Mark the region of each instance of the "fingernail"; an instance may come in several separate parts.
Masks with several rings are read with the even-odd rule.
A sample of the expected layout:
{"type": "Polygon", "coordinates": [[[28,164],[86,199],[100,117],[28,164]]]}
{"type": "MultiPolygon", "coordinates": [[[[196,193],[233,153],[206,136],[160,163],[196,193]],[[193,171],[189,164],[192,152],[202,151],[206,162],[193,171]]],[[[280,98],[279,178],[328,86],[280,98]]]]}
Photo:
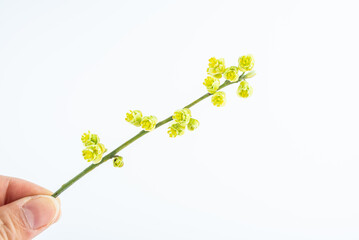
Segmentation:
{"type": "Polygon", "coordinates": [[[48,225],[52,223],[56,219],[59,214],[59,208],[60,210],[59,202],[54,198],[50,196],[36,196],[27,201],[22,207],[24,213],[25,219],[31,229],[36,230],[48,225]]]}

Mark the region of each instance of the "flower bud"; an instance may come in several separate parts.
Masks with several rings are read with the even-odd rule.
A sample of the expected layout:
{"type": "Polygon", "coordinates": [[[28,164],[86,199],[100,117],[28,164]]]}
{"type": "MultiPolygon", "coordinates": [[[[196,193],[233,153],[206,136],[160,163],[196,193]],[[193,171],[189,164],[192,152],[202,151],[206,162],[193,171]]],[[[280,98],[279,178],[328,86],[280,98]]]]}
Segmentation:
{"type": "Polygon", "coordinates": [[[113,160],[113,166],[115,167],[119,167],[119,168],[123,167],[124,163],[123,161],[123,157],[121,156],[115,156],[113,160]]]}
{"type": "Polygon", "coordinates": [[[147,116],[143,117],[141,123],[141,127],[146,131],[153,131],[151,130],[155,129],[157,122],[158,121],[156,117],[151,115],[152,116],[147,116]]]}
{"type": "Polygon", "coordinates": [[[216,75],[217,78],[220,78],[221,76],[221,74],[223,74],[225,70],[225,65],[224,60],[223,58],[217,59],[213,57],[209,59],[209,68],[207,69],[207,73],[211,75],[216,75]]]}
{"type": "Polygon", "coordinates": [[[142,116],[142,112],[138,110],[133,110],[135,111],[128,111],[130,112],[126,113],[126,117],[125,120],[130,123],[137,127],[141,126],[142,116]]]}
{"type": "Polygon", "coordinates": [[[169,127],[167,133],[168,131],[169,136],[173,138],[177,137],[175,136],[180,136],[184,134],[186,125],[182,123],[172,123],[169,127]]]}
{"type": "Polygon", "coordinates": [[[234,66],[230,66],[232,67],[227,68],[224,73],[224,78],[232,82],[233,82],[237,81],[239,76],[238,73],[238,67],[234,66]]]}
{"type": "Polygon", "coordinates": [[[216,92],[218,89],[220,85],[220,83],[219,79],[216,78],[211,76],[206,76],[208,77],[204,80],[203,85],[206,86],[208,92],[212,94],[216,92]]]}
{"type": "Polygon", "coordinates": [[[255,71],[252,71],[248,73],[244,76],[244,79],[248,79],[253,77],[257,74],[256,73],[255,71]]]}
{"type": "Polygon", "coordinates": [[[182,123],[187,124],[189,121],[191,117],[191,113],[190,109],[186,108],[185,108],[175,111],[172,117],[174,121],[175,120],[178,123],[182,123]]]}
{"type": "Polygon", "coordinates": [[[241,98],[246,98],[252,95],[253,91],[253,88],[250,86],[249,86],[248,82],[244,81],[246,80],[242,80],[240,83],[238,88],[237,91],[238,96],[243,97],[241,98]]]}
{"type": "Polygon", "coordinates": [[[224,92],[220,91],[218,92],[217,92],[213,95],[211,100],[214,106],[221,107],[225,105],[226,101],[226,97],[224,92]]]}
{"type": "Polygon", "coordinates": [[[251,55],[243,55],[245,56],[241,56],[238,60],[239,66],[238,65],[239,70],[243,72],[247,71],[251,71],[254,65],[254,57],[251,55]]]}
{"type": "Polygon", "coordinates": [[[93,161],[93,164],[97,164],[101,161],[103,153],[101,147],[98,145],[89,145],[91,146],[87,146],[82,152],[84,159],[88,161],[89,162],[93,161]]]}
{"type": "Polygon", "coordinates": [[[197,129],[199,125],[199,121],[193,118],[192,117],[187,125],[188,130],[192,131],[196,129],[196,127],[197,129]]]}

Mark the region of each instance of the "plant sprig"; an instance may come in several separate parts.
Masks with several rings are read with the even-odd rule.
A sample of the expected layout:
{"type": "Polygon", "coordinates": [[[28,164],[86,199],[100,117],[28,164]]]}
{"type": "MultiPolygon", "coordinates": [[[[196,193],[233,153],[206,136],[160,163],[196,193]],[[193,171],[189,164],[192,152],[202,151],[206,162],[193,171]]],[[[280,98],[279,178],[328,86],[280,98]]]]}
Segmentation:
{"type": "Polygon", "coordinates": [[[184,107],[183,109],[177,111],[172,115],[159,122],[155,116],[147,116],[143,117],[141,112],[137,110],[131,111],[127,115],[126,120],[136,126],[144,129],[112,151],[104,156],[103,155],[107,150],[100,141],[98,136],[89,132],[84,134],[81,139],[85,147],[83,154],[85,160],[94,162],[77,175],[61,186],[56,192],[51,195],[56,198],[70,186],[97,167],[113,158],[115,167],[123,167],[123,158],[115,155],[126,147],[151,131],[160,127],[169,122],[176,121],[169,126],[168,133],[170,137],[182,136],[186,127],[190,130],[196,129],[199,125],[198,120],[191,118],[191,113],[189,109],[198,103],[212,95],[212,103],[218,107],[224,106],[226,101],[224,92],[218,91],[228,86],[240,82],[237,92],[238,96],[245,98],[249,97],[253,91],[252,87],[244,80],[256,76],[254,71],[244,74],[248,71],[251,71],[254,65],[254,60],[251,54],[246,56],[241,56],[238,61],[238,66],[232,66],[225,69],[224,59],[219,59],[213,58],[209,59],[209,67],[207,70],[208,75],[203,84],[206,86],[208,92],[184,107]],[[219,80],[223,75],[226,80],[221,85],[219,80]],[[243,71],[240,76],[238,71],[243,71]]]}

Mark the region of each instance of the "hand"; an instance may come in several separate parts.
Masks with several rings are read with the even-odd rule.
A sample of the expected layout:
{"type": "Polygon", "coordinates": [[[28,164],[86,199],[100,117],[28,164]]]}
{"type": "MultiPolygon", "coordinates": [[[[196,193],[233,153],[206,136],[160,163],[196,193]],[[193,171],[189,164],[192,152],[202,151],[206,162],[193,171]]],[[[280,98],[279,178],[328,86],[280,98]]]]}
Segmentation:
{"type": "Polygon", "coordinates": [[[60,216],[60,201],[50,196],[51,192],[39,186],[24,180],[8,177],[0,176],[0,240],[11,239],[21,240],[33,238],[52,224],[57,221],[60,216]]]}

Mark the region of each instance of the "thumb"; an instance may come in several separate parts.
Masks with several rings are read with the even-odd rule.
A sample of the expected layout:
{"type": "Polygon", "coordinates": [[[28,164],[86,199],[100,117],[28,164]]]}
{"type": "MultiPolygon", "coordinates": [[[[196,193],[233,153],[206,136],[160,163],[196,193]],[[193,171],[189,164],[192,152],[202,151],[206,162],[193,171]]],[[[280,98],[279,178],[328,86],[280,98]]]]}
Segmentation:
{"type": "Polygon", "coordinates": [[[59,200],[47,195],[37,195],[39,196],[26,197],[0,207],[0,239],[18,239],[20,240],[33,238],[57,220],[60,214],[60,207],[59,200]]]}

